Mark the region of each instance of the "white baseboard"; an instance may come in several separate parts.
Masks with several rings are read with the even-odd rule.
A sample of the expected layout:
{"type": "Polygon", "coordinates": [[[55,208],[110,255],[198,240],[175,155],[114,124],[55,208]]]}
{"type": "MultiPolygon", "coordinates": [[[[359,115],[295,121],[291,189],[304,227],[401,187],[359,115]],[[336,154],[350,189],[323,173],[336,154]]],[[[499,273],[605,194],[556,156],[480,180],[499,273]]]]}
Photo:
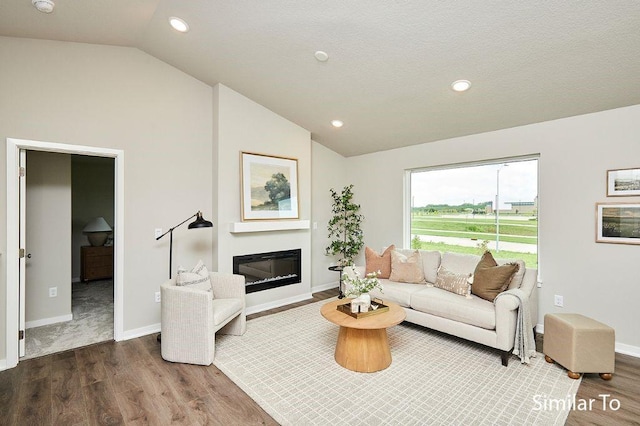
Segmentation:
{"type": "Polygon", "coordinates": [[[267,310],[277,308],[289,304],[295,303],[313,298],[311,293],[305,293],[300,295],[299,295],[288,298],[266,303],[249,307],[246,308],[246,315],[248,315],[260,312],[267,310]]]}
{"type": "Polygon", "coordinates": [[[128,340],[160,332],[161,330],[161,323],[157,323],[149,326],[139,328],[130,330],[124,331],[120,340],[128,340]]]}
{"type": "Polygon", "coordinates": [[[625,344],[617,342],[616,341],[615,347],[615,351],[619,353],[635,357],[640,358],[640,347],[625,344]]]}
{"type": "Polygon", "coordinates": [[[47,325],[64,322],[71,321],[73,318],[73,314],[68,314],[62,316],[47,318],[32,321],[28,321],[24,324],[26,329],[47,325]]]}
{"type": "Polygon", "coordinates": [[[3,371],[7,369],[7,366],[6,359],[0,359],[0,371],[3,371]]]}
{"type": "MultiPolygon", "coordinates": [[[[622,354],[640,358],[640,347],[617,342],[615,344],[615,352],[622,354]]],[[[536,333],[544,334],[544,324],[537,324],[536,329],[536,333]]]]}
{"type": "Polygon", "coordinates": [[[332,282],[312,287],[311,290],[312,293],[333,289],[337,289],[339,285],[338,281],[334,282],[332,282]]]}

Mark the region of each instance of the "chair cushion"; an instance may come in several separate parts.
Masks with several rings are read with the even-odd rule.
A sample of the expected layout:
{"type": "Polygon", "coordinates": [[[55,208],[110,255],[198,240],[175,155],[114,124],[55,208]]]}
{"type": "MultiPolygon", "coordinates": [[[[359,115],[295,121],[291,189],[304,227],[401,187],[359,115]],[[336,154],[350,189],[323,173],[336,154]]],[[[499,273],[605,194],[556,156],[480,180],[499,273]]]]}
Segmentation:
{"type": "Polygon", "coordinates": [[[189,286],[198,289],[207,291],[213,294],[209,271],[200,259],[192,270],[188,271],[180,265],[178,268],[175,282],[176,286],[189,286]]]}
{"type": "Polygon", "coordinates": [[[212,301],[213,317],[214,327],[223,323],[228,319],[236,315],[241,312],[243,308],[243,304],[241,299],[234,299],[231,298],[227,299],[215,299],[212,301]]]}
{"type": "Polygon", "coordinates": [[[470,299],[435,287],[424,287],[420,290],[411,294],[411,308],[418,311],[425,312],[440,317],[491,330],[495,329],[495,307],[493,303],[473,295],[470,299]]]}

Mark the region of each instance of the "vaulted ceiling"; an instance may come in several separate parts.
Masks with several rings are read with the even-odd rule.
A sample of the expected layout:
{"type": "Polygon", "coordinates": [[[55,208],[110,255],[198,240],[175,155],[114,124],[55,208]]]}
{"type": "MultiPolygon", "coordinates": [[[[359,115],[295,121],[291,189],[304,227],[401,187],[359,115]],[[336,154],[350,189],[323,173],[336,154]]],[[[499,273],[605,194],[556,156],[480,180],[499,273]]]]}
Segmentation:
{"type": "Polygon", "coordinates": [[[339,153],[350,156],[631,105],[640,104],[640,1],[629,0],[537,1],[494,1],[377,0],[365,1],[323,0],[57,0],[53,14],[39,13],[28,0],[1,0],[0,5],[0,35],[135,47],[209,84],[222,83],[312,132],[313,139],[339,153]],[[181,35],[167,24],[172,15],[186,20],[191,31],[181,35]],[[452,91],[451,82],[460,79],[471,80],[472,89],[462,93],[452,91]],[[313,54],[320,49],[330,56],[327,62],[318,62],[313,54]],[[337,129],[329,123],[335,118],[344,121],[344,127],[337,129]]]}

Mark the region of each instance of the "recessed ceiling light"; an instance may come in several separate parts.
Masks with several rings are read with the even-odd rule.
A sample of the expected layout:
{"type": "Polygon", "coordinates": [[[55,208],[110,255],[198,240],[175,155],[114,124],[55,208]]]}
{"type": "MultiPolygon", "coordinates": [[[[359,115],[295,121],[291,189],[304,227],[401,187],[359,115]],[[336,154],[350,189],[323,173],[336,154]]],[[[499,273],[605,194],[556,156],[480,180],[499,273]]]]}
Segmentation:
{"type": "Polygon", "coordinates": [[[328,59],[329,58],[327,53],[323,51],[316,51],[314,55],[316,59],[320,62],[326,62],[328,59]]]}
{"type": "Polygon", "coordinates": [[[188,32],[189,31],[189,27],[187,23],[183,20],[179,18],[175,17],[171,17],[169,20],[170,25],[177,31],[184,33],[188,32]]]}
{"type": "Polygon", "coordinates": [[[334,127],[338,128],[342,127],[344,123],[340,120],[332,120],[331,123],[334,127]]]}
{"type": "Polygon", "coordinates": [[[451,85],[451,87],[454,91],[461,92],[468,90],[471,86],[471,82],[467,80],[456,80],[458,81],[454,81],[451,85]]]}
{"type": "Polygon", "coordinates": [[[53,11],[55,4],[52,0],[32,0],[32,5],[39,11],[45,13],[50,13],[53,11]]]}

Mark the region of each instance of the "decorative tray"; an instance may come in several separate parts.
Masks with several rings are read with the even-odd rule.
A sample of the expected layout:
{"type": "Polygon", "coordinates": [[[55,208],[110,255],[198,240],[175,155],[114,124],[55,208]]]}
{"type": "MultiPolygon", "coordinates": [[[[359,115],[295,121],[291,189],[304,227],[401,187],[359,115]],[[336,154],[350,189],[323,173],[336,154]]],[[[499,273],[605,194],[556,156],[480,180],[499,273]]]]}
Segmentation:
{"type": "Polygon", "coordinates": [[[359,312],[355,313],[351,311],[351,303],[342,304],[337,306],[337,310],[344,313],[357,319],[374,315],[389,311],[389,306],[383,304],[381,300],[377,299],[371,301],[371,306],[377,306],[376,310],[369,306],[369,310],[365,312],[359,312]]]}

